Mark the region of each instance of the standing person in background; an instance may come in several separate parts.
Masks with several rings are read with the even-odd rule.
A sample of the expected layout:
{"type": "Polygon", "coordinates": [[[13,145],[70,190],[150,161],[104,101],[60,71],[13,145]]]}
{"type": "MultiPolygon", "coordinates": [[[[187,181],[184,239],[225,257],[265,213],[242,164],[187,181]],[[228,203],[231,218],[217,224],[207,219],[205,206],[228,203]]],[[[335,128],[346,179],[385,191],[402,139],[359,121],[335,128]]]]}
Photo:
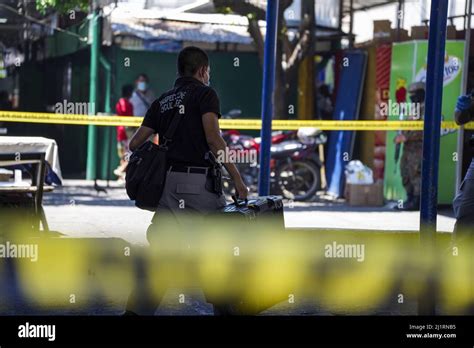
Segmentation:
{"type": "MultiPolygon", "coordinates": [[[[470,154],[466,153],[464,154],[471,157],[471,161],[465,176],[453,201],[453,208],[456,220],[453,232],[453,242],[458,246],[460,250],[471,250],[474,242],[474,134],[471,134],[469,142],[470,154]]],[[[464,125],[470,122],[474,121],[474,91],[469,95],[463,95],[458,98],[455,110],[455,122],[459,125],[464,125]]],[[[474,284],[474,273],[471,266],[470,278],[463,280],[467,284],[471,284],[471,294],[472,292],[472,284],[474,284]]],[[[474,303],[472,300],[470,307],[465,314],[470,315],[474,315],[474,303]]],[[[468,265],[472,265],[472,254],[468,256],[468,265]]]]}
{"type": "MultiPolygon", "coordinates": [[[[130,100],[133,105],[134,112],[134,116],[140,117],[144,117],[151,105],[155,101],[155,96],[153,92],[149,87],[149,77],[144,73],[140,73],[137,77],[135,81],[135,90],[130,100]]],[[[126,128],[128,133],[130,140],[135,131],[139,128],[131,127],[126,128]]],[[[158,135],[154,135],[151,140],[156,144],[158,143],[158,135]]]]}
{"type": "MultiPolygon", "coordinates": [[[[402,206],[395,206],[396,210],[411,211],[415,211],[419,210],[420,203],[421,185],[422,152],[423,140],[423,131],[418,131],[406,130],[398,134],[394,140],[396,144],[403,144],[403,151],[400,163],[400,170],[402,178],[402,182],[407,195],[407,199],[402,206]]],[[[411,103],[419,107],[417,114],[408,115],[408,120],[423,120],[424,116],[425,82],[414,82],[409,87],[409,96],[411,103]]]]}
{"type": "Polygon", "coordinates": [[[155,99],[155,96],[153,92],[149,87],[149,79],[147,75],[141,72],[138,76],[135,82],[135,86],[136,88],[130,100],[133,106],[134,112],[134,116],[144,117],[147,111],[155,99]]]}
{"type": "MultiPolygon", "coordinates": [[[[117,128],[117,145],[118,155],[120,159],[120,163],[119,167],[114,170],[114,174],[118,176],[118,178],[123,180],[125,175],[125,170],[127,166],[126,154],[129,150],[129,141],[130,137],[128,136],[126,128],[130,128],[131,127],[119,126],[117,128]]],[[[116,105],[116,111],[117,115],[122,116],[129,116],[129,117],[134,115],[134,110],[133,106],[130,101],[134,90],[133,85],[129,84],[122,87],[122,93],[120,98],[116,105]]]]}
{"type": "MultiPolygon", "coordinates": [[[[469,231],[472,235],[474,224],[474,135],[472,135],[470,139],[471,157],[472,157],[470,165],[453,202],[453,207],[456,219],[455,230],[456,234],[465,233],[469,231]]],[[[455,116],[455,120],[458,125],[463,125],[468,123],[474,121],[474,103],[472,95],[464,95],[459,97],[456,105],[455,116]]]]}

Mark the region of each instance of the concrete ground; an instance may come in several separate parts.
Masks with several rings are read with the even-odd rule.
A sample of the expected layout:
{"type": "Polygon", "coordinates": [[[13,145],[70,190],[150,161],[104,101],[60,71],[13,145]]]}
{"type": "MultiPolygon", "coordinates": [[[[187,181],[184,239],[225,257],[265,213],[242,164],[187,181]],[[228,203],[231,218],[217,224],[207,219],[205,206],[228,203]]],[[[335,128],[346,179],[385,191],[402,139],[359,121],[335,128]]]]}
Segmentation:
{"type": "MultiPolygon", "coordinates": [[[[146,244],[145,232],[153,213],[135,208],[133,204],[128,198],[122,185],[111,181],[106,193],[94,191],[92,182],[77,180],[66,180],[65,185],[45,195],[44,200],[45,210],[50,229],[60,231],[70,236],[81,237],[119,237],[131,243],[146,244]]],[[[284,215],[286,228],[345,229],[353,229],[387,231],[417,231],[419,227],[419,212],[400,212],[392,209],[393,203],[382,207],[350,207],[341,202],[332,203],[316,202],[285,202],[284,215]]],[[[438,219],[438,232],[452,232],[455,222],[451,208],[444,208],[439,210],[438,219]]],[[[105,181],[98,184],[105,186],[105,181]]]]}

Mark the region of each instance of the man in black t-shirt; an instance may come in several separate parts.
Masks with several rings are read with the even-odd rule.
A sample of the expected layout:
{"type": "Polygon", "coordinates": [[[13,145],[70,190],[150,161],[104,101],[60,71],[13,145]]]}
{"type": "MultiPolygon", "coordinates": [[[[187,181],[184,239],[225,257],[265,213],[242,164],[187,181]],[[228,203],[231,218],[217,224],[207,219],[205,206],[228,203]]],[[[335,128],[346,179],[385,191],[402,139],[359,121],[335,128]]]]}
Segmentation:
{"type": "Polygon", "coordinates": [[[204,115],[211,113],[212,115],[205,116],[214,119],[220,118],[220,112],[219,99],[214,89],[205,85],[194,77],[188,76],[182,76],[177,79],[172,90],[166,92],[151,105],[144,118],[142,125],[147,135],[152,129],[153,133],[164,134],[170,125],[172,119],[181,106],[184,116],[177,129],[169,146],[168,157],[171,165],[179,166],[202,167],[207,167],[211,164],[205,159],[205,153],[209,151],[210,147],[207,140],[203,122],[204,115]]]}
{"type": "MultiPolygon", "coordinates": [[[[177,111],[183,115],[169,145],[167,154],[169,170],[167,174],[164,190],[155,215],[147,232],[147,237],[151,246],[163,246],[162,232],[169,233],[169,228],[167,216],[177,220],[178,224],[191,223],[187,230],[193,230],[193,223],[203,216],[225,206],[225,199],[221,192],[216,192],[210,175],[212,166],[205,154],[211,151],[217,156],[226,152],[226,144],[220,133],[218,120],[221,116],[220,111],[219,99],[214,89],[209,87],[210,71],[209,59],[204,51],[196,47],[186,47],[179,53],[177,62],[178,76],[173,89],[161,95],[149,108],[141,126],[131,139],[129,146],[133,152],[154,134],[158,134],[161,140],[169,127],[173,117],[177,117],[177,111]]],[[[126,312],[152,315],[162,296],[154,296],[154,301],[142,293],[137,292],[129,298],[126,312]]],[[[234,182],[237,198],[246,199],[248,190],[235,165],[229,162],[223,163],[234,182]]]]}
{"type": "MultiPolygon", "coordinates": [[[[177,64],[179,78],[175,81],[174,88],[163,94],[154,102],[148,110],[141,126],[130,141],[130,149],[133,151],[143,144],[150,136],[156,133],[163,136],[177,112],[181,112],[183,116],[171,142],[168,147],[169,171],[163,195],[159,205],[159,209],[182,210],[178,205],[179,198],[183,198],[187,202],[186,206],[189,210],[203,212],[213,211],[225,204],[221,195],[211,192],[207,188],[206,178],[211,164],[205,157],[206,153],[210,150],[217,156],[219,152],[226,150],[226,144],[220,133],[218,121],[221,115],[219,99],[215,90],[209,87],[210,73],[210,66],[207,54],[202,50],[196,47],[186,47],[179,54],[177,64]],[[196,195],[197,188],[193,188],[188,192],[182,187],[188,184],[201,184],[200,190],[199,205],[193,205],[194,198],[187,194],[196,195]],[[175,195],[179,186],[182,190],[181,195],[175,195]]],[[[234,163],[223,163],[234,182],[238,198],[245,199],[248,191],[234,163]]]]}

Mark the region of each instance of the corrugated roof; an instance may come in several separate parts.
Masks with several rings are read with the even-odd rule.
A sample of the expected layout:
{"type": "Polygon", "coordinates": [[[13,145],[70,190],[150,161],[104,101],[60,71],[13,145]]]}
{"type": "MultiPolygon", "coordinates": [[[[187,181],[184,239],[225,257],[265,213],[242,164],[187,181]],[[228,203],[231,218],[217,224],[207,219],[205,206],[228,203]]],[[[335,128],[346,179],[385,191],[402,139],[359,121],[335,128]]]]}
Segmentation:
{"type": "MultiPolygon", "coordinates": [[[[243,16],[214,13],[193,13],[166,11],[161,11],[154,9],[133,9],[120,7],[111,12],[111,24],[114,35],[128,35],[137,37],[143,40],[169,40],[214,43],[220,42],[242,44],[251,44],[253,41],[248,32],[248,19],[243,16]]],[[[396,2],[396,0],[353,0],[354,10],[362,10],[369,7],[396,2]]],[[[262,8],[266,8],[267,0],[244,0],[262,8]]],[[[344,12],[348,11],[350,0],[344,0],[344,12]]],[[[261,30],[265,32],[265,22],[261,21],[261,30]]]]}
{"type": "MultiPolygon", "coordinates": [[[[239,15],[211,14],[190,13],[150,10],[138,10],[132,11],[128,9],[122,9],[118,8],[111,13],[110,19],[112,30],[115,36],[122,34],[135,36],[144,40],[168,40],[213,43],[220,42],[242,44],[250,44],[253,42],[248,32],[248,22],[247,18],[239,15]]],[[[264,22],[260,22],[264,26],[264,22]]]]}
{"type": "MultiPolygon", "coordinates": [[[[370,8],[398,2],[398,0],[353,0],[353,9],[356,11],[364,10],[370,8]]],[[[344,0],[344,12],[348,12],[350,8],[350,1],[352,0],[344,0]]]]}
{"type": "Polygon", "coordinates": [[[144,40],[169,40],[199,42],[214,43],[221,42],[241,44],[252,44],[252,40],[247,30],[247,26],[210,23],[198,23],[157,19],[129,18],[115,18],[111,24],[114,35],[132,35],[144,40]]]}

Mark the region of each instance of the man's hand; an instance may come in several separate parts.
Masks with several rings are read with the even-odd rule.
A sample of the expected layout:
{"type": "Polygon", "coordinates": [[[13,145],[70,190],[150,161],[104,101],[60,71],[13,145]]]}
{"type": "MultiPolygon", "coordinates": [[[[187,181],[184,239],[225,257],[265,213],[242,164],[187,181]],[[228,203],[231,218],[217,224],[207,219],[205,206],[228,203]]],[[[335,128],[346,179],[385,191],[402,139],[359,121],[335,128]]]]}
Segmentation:
{"type": "Polygon", "coordinates": [[[234,182],[235,187],[236,195],[238,199],[246,199],[248,194],[248,189],[242,179],[239,179],[234,182]]]}
{"type": "Polygon", "coordinates": [[[454,118],[456,123],[459,125],[463,125],[471,121],[473,117],[471,96],[470,98],[469,94],[464,96],[460,96],[457,101],[454,118]]]}

